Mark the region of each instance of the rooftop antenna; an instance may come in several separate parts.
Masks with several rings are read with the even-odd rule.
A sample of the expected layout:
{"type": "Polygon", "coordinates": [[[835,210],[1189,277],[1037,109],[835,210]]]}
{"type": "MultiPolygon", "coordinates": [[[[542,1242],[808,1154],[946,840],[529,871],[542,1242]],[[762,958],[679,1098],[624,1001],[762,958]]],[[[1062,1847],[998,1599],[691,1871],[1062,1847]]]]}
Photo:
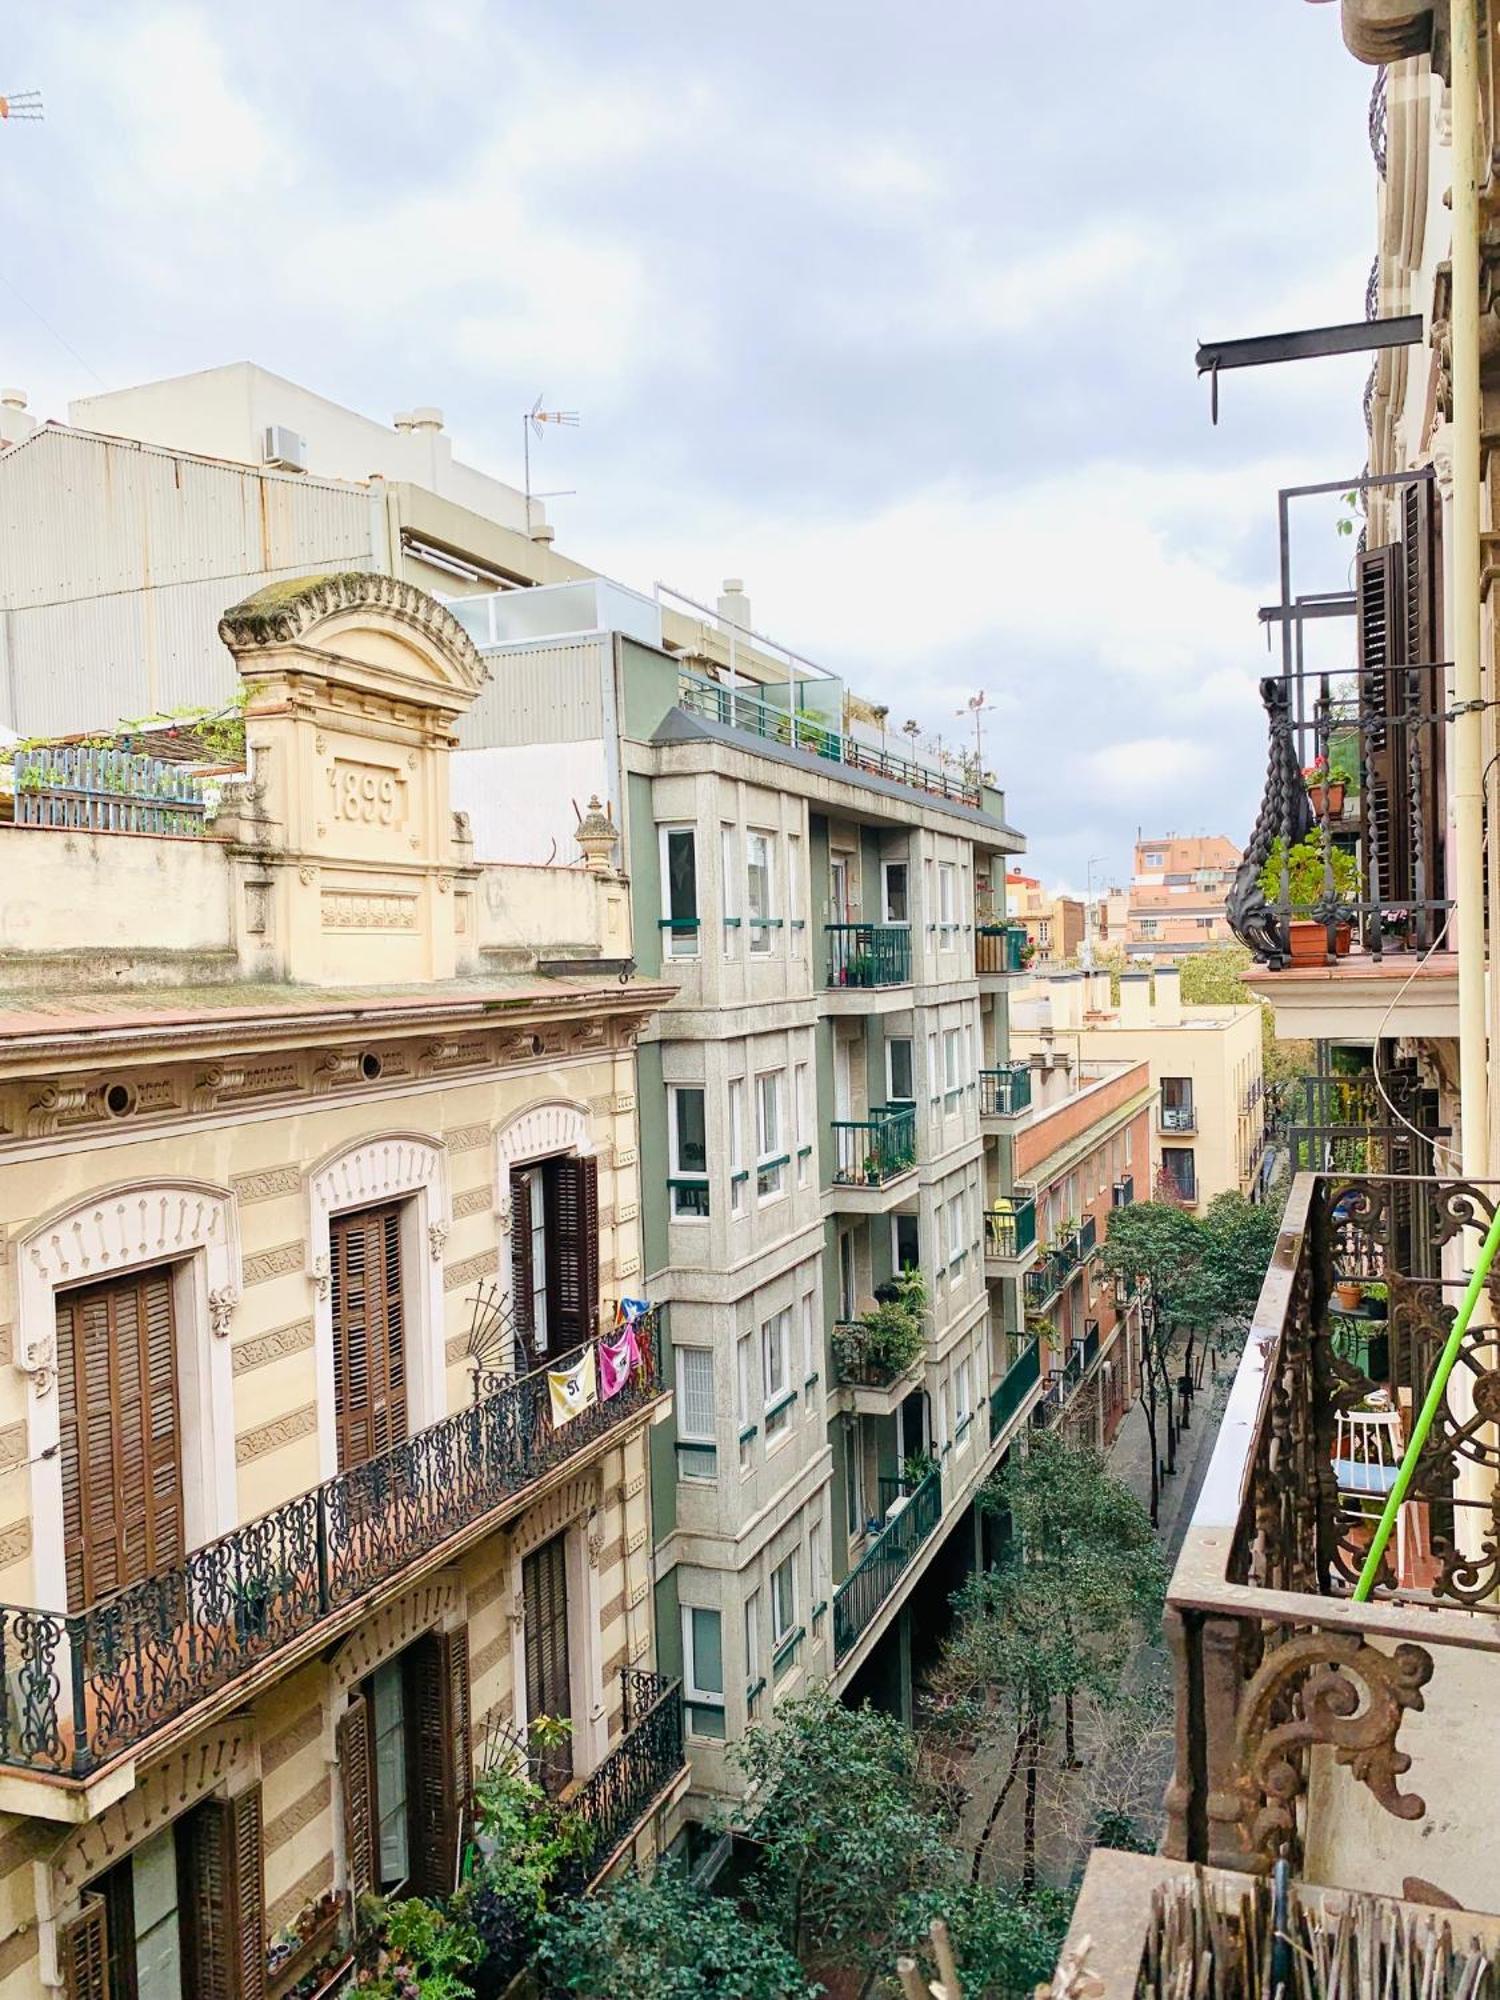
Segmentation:
{"type": "Polygon", "coordinates": [[[986,692],[982,689],[967,700],[964,709],[954,712],[960,720],[967,714],[972,715],[975,732],[975,784],[981,784],[983,779],[982,722],[984,713],[994,705],[987,703],[986,692]]]}
{"type": "Polygon", "coordinates": [[[578,427],[580,420],[578,411],[542,409],[543,395],[539,394],[530,410],[523,415],[523,448],[525,475],[526,529],[529,539],[532,531],[532,495],[530,469],[530,441],[533,428],[539,440],[543,435],[543,426],[549,423],[560,426],[578,427]]]}
{"type": "Polygon", "coordinates": [[[7,93],[0,93],[0,122],[11,120],[41,122],[45,118],[41,92],[34,90],[7,93]]]}

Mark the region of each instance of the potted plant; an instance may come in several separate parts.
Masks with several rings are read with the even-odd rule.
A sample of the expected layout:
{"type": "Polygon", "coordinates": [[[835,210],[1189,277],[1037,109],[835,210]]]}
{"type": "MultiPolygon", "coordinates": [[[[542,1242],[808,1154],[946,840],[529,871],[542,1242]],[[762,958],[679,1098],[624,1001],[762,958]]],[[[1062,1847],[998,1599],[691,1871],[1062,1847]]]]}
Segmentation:
{"type": "Polygon", "coordinates": [[[1361,1281],[1357,1279],[1337,1279],[1334,1285],[1334,1295],[1340,1309],[1351,1312],[1358,1311],[1360,1307],[1364,1289],[1361,1281]]]}
{"type": "Polygon", "coordinates": [[[1362,1292],[1362,1309],[1368,1318],[1384,1320],[1388,1315],[1388,1287],[1384,1282],[1372,1281],[1364,1284],[1362,1292]]]}
{"type": "MultiPolygon", "coordinates": [[[[1260,888],[1273,908],[1282,908],[1288,915],[1289,957],[1293,965],[1312,966],[1326,964],[1328,955],[1328,922],[1307,913],[1352,902],[1358,895],[1359,877],[1354,857],[1344,848],[1335,845],[1324,828],[1316,828],[1288,850],[1280,835],[1273,842],[1260,876],[1260,888]],[[1287,877],[1287,902],[1282,904],[1283,858],[1287,877]]],[[[1336,917],[1334,933],[1334,956],[1343,957],[1350,950],[1351,928],[1348,920],[1336,917]]]]}

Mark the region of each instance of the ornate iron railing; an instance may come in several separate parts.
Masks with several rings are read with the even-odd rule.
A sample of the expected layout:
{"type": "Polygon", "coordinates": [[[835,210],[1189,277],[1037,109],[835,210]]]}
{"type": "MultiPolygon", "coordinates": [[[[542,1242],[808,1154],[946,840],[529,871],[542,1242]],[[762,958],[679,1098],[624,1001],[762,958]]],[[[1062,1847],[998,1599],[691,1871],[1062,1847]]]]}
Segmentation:
{"type": "Polygon", "coordinates": [[[874,1106],[868,1119],[860,1121],[831,1121],[835,1152],[834,1181],[836,1185],[878,1187],[911,1169],[916,1163],[916,1134],[915,1111],[912,1105],[874,1106]]]}
{"type": "Polygon", "coordinates": [[[869,1626],[922,1545],[938,1523],[942,1509],[940,1469],[935,1468],[924,1477],[901,1512],[880,1531],[853,1571],[833,1592],[835,1658],[842,1660],[869,1626]]]}
{"type": "Polygon", "coordinates": [[[592,1882],[624,1839],[639,1825],[649,1807],[684,1768],[682,1683],[639,1668],[622,1668],[624,1733],[620,1742],[582,1783],[569,1801],[569,1815],[587,1823],[594,1832],[593,1845],[578,1867],[585,1882],[592,1882]]]}
{"type": "Polygon", "coordinates": [[[1023,926],[981,923],[976,930],[975,951],[976,973],[987,976],[1002,976],[1018,974],[1025,970],[1027,959],[1027,936],[1023,926]]]}
{"type": "MultiPolygon", "coordinates": [[[[178,1719],[286,1645],[358,1605],[371,1589],[402,1574],[631,1418],[658,1395],[659,1328],[655,1311],[637,1329],[641,1361],[613,1399],[596,1401],[562,1426],[553,1420],[546,1370],[500,1383],[478,1400],[382,1454],[197,1549],[180,1563],[73,1614],[0,1605],[0,1764],[83,1776],[178,1719]]],[[[549,1364],[567,1367],[582,1348],[549,1364]]]]}
{"type": "Polygon", "coordinates": [[[1017,1415],[1040,1378],[1040,1346],[1034,1336],[1013,1362],[990,1396],[990,1440],[992,1445],[997,1442],[1017,1415]]]}
{"type": "Polygon", "coordinates": [[[1036,1239],[1036,1211],[1034,1198],[1018,1198],[1009,1208],[985,1210],[984,1219],[985,1255],[995,1259],[1014,1261],[1024,1255],[1034,1246],[1036,1239]]]}
{"type": "Polygon", "coordinates": [[[1019,1116],[1030,1108],[1032,1100],[1032,1066],[1026,1061],[1012,1061],[991,1069],[982,1069],[979,1073],[981,1115],[1007,1118],[1019,1116]]]}
{"type": "Polygon", "coordinates": [[[983,803],[980,788],[963,777],[867,744],[829,727],[809,715],[766,701],[760,694],[723,685],[682,670],[679,677],[678,706],[723,725],[792,747],[871,775],[882,777],[932,795],[978,807],[983,803]]]}
{"type": "Polygon", "coordinates": [[[1370,1069],[1348,1075],[1327,1073],[1296,1078],[1284,1092],[1286,1137],[1293,1171],[1361,1173],[1431,1174],[1437,1118],[1436,1093],[1424,1087],[1413,1063],[1383,1064],[1379,1077],[1370,1069]]]}
{"type": "Polygon", "coordinates": [[[828,987],[868,989],[909,983],[912,978],[911,932],[908,926],[840,923],[824,925],[828,948],[827,979],[828,987]]]}

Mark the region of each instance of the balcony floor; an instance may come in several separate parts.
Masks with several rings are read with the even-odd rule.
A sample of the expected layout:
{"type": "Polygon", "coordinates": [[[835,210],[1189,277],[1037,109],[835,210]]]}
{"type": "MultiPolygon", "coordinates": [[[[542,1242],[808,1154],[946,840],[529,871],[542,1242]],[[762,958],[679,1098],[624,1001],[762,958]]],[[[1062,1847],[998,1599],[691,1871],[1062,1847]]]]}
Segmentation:
{"type": "Polygon", "coordinates": [[[1458,1034],[1457,953],[1437,952],[1424,959],[1412,952],[1387,953],[1377,960],[1357,950],[1330,965],[1273,969],[1255,964],[1245,975],[1247,986],[1274,1008],[1277,1035],[1283,1038],[1373,1041],[1381,1036],[1453,1038],[1458,1034]]]}

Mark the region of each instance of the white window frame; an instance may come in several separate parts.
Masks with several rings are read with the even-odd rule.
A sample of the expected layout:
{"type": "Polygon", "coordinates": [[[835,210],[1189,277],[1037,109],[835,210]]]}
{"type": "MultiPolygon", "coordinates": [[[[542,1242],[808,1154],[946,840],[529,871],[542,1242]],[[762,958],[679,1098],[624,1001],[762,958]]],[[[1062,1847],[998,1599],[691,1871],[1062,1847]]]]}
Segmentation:
{"type": "Polygon", "coordinates": [[[712,1348],[684,1342],[674,1348],[674,1362],[676,1437],[678,1445],[688,1447],[677,1452],[677,1478],[711,1485],[717,1478],[716,1394],[712,1348]],[[687,1430],[685,1422],[690,1404],[685,1385],[688,1369],[686,1363],[690,1357],[706,1357],[706,1375],[710,1408],[709,1427],[706,1431],[687,1430]]]}
{"type": "Polygon", "coordinates": [[[887,1038],[885,1042],[885,1055],[888,1102],[915,1102],[916,1083],[915,1060],[915,1038],[910,1035],[898,1035],[887,1038]],[[894,1077],[893,1052],[896,1046],[905,1044],[908,1054],[908,1078],[911,1088],[911,1096],[904,1096],[896,1091],[894,1077]]]}
{"type": "Polygon", "coordinates": [[[744,1078],[730,1078],[728,1086],[728,1105],[730,1177],[730,1215],[740,1217],[745,1211],[750,1175],[745,1158],[745,1099],[746,1083],[744,1078]]]}
{"type": "Polygon", "coordinates": [[[773,1661],[776,1653],[794,1637],[798,1628],[797,1551],[795,1547],[771,1569],[769,1581],[771,1610],[773,1661]],[[781,1601],[783,1593],[788,1601],[785,1622],[782,1617],[783,1606],[781,1601]],[[783,1580],[786,1586],[784,1594],[780,1586],[783,1580]]]}
{"type": "Polygon", "coordinates": [[[797,1392],[792,1376],[791,1337],[792,1311],[787,1306],[772,1314],[761,1326],[761,1360],[764,1428],[768,1449],[787,1435],[791,1428],[797,1392]]]}
{"type": "Polygon", "coordinates": [[[974,1413],[973,1396],[973,1364],[971,1355],[965,1354],[959,1359],[955,1372],[955,1443],[957,1449],[963,1449],[967,1443],[974,1413]]]}
{"type": "Polygon", "coordinates": [[[786,1191],[786,1168],[789,1156],[781,1149],[781,1137],[784,1126],[784,1069],[757,1072],[755,1079],[756,1155],[756,1191],[758,1204],[765,1205],[780,1198],[786,1191]],[[774,1123],[775,1129],[767,1143],[767,1123],[774,1123]],[[768,1107],[770,1119],[764,1115],[768,1107]]]}
{"type": "Polygon", "coordinates": [[[754,1416],[754,1382],[753,1378],[755,1334],[745,1333],[736,1339],[736,1389],[740,1464],[742,1471],[748,1470],[753,1462],[753,1442],[758,1426],[754,1416]]]}
{"type": "Polygon", "coordinates": [[[718,1618],[720,1628],[720,1659],[722,1680],[723,1650],[722,1615],[715,1607],[684,1605],[681,1609],[681,1621],[684,1698],[689,1708],[689,1729],[692,1730],[692,1712],[694,1708],[703,1708],[723,1714],[725,1706],[724,1689],[712,1690],[699,1686],[696,1675],[696,1649],[693,1637],[693,1613],[718,1618]]]}
{"type": "Polygon", "coordinates": [[[702,914],[702,885],[696,826],[693,822],[660,823],[659,830],[659,856],[663,928],[666,942],[665,956],[670,959],[697,959],[701,954],[702,914]],[[681,932],[672,928],[671,887],[669,852],[671,837],[685,834],[692,844],[696,910],[694,930],[681,932]]]}
{"type": "Polygon", "coordinates": [[[951,947],[959,926],[957,864],[951,861],[938,861],[938,919],[940,947],[945,948],[951,947]]]}
{"type": "Polygon", "coordinates": [[[956,1098],[962,1091],[962,1030],[958,1027],[947,1027],[942,1032],[943,1092],[946,1099],[956,1098]]]}
{"type": "Polygon", "coordinates": [[[962,1279],[968,1241],[964,1213],[964,1191],[960,1191],[949,1196],[947,1201],[949,1250],[949,1264],[952,1284],[956,1286],[962,1279]]]}
{"type": "Polygon", "coordinates": [[[674,1185],[679,1181],[690,1182],[695,1189],[700,1186],[706,1196],[709,1192],[710,1182],[706,1164],[709,1154],[707,1106],[707,1092],[701,1084],[673,1084],[668,1086],[669,1179],[674,1183],[670,1189],[670,1211],[673,1220],[707,1221],[712,1207],[710,1198],[707,1212],[701,1213],[691,1207],[678,1209],[679,1198],[687,1198],[688,1190],[674,1185]],[[701,1172],[697,1169],[685,1170],[680,1159],[678,1118],[679,1102],[684,1092],[695,1092],[701,1101],[705,1154],[705,1167],[701,1172]]]}
{"type": "Polygon", "coordinates": [[[910,929],[911,925],[912,880],[912,866],[908,857],[881,862],[881,900],[882,924],[910,929]],[[901,869],[905,876],[905,892],[906,916],[899,917],[891,916],[890,875],[892,869],[901,869]]]}
{"type": "Polygon", "coordinates": [[[775,883],[776,857],[776,836],[773,830],[750,828],[745,833],[746,924],[749,930],[748,953],[752,956],[770,956],[774,945],[774,930],[777,925],[775,883]],[[752,885],[757,871],[764,885],[765,908],[760,913],[755,912],[752,885]],[[758,862],[751,860],[758,844],[764,859],[758,862]]]}

